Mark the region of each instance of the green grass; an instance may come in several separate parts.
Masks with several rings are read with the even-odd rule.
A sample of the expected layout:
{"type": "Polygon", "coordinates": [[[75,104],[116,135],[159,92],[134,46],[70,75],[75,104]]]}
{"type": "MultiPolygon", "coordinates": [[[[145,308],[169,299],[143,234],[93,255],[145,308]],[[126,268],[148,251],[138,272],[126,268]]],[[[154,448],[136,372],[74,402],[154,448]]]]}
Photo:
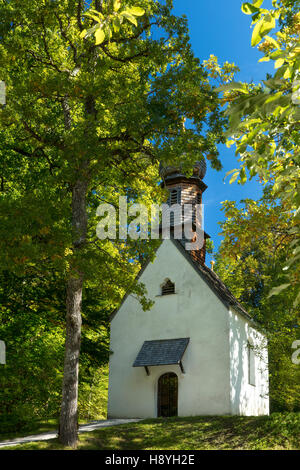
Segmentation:
{"type": "MultiPolygon", "coordinates": [[[[226,416],[175,418],[145,420],[140,422],[105,428],[96,431],[80,434],[78,449],[83,450],[205,450],[219,449],[231,450],[277,450],[286,449],[291,450],[300,449],[300,413],[275,413],[268,417],[248,417],[226,416]]],[[[63,449],[57,440],[43,441],[8,448],[23,450],[46,450],[63,449]]]]}
{"type": "Polygon", "coordinates": [[[49,419],[45,420],[41,420],[31,421],[22,426],[21,430],[15,433],[11,431],[9,432],[5,432],[5,425],[1,424],[0,437],[0,441],[17,438],[18,437],[24,437],[29,435],[38,434],[50,431],[57,429],[58,423],[57,419],[49,419]]]}
{"type": "MultiPolygon", "coordinates": [[[[21,430],[17,432],[7,432],[3,429],[0,430],[0,441],[8,440],[20,437],[25,437],[29,435],[41,434],[47,432],[56,431],[58,428],[58,419],[53,418],[53,419],[31,421],[23,425],[21,430]]],[[[89,421],[85,420],[79,420],[79,424],[85,424],[89,421]]],[[[1,428],[1,421],[0,426],[1,428]]]]}

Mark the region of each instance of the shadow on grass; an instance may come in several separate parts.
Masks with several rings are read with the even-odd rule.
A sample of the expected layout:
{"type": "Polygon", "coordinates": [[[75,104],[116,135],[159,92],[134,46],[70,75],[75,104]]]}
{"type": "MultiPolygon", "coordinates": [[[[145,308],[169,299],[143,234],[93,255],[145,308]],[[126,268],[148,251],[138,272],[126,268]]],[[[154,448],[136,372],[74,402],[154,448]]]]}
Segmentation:
{"type": "Polygon", "coordinates": [[[231,416],[209,417],[176,418],[149,420],[129,425],[121,425],[117,429],[109,428],[96,431],[90,434],[81,435],[79,449],[124,450],[138,450],[142,449],[155,450],[190,450],[231,449],[235,450],[244,449],[299,449],[300,423],[300,414],[290,413],[288,414],[276,414],[269,417],[241,417],[231,416]]]}
{"type": "MultiPolygon", "coordinates": [[[[276,413],[268,417],[208,416],[182,418],[154,419],[111,427],[104,428],[91,432],[80,434],[78,450],[230,450],[300,449],[300,413],[276,413]]],[[[15,447],[16,449],[33,450],[37,449],[42,450],[63,449],[56,439],[51,441],[37,442],[15,447]]]]}
{"type": "Polygon", "coordinates": [[[4,424],[0,422],[1,431],[0,432],[0,441],[12,439],[20,437],[24,437],[35,434],[39,434],[50,431],[55,431],[58,427],[58,419],[49,419],[47,420],[39,420],[35,421],[33,420],[27,423],[25,423],[19,431],[15,432],[11,431],[7,432],[5,430],[6,427],[4,422],[4,424]]]}

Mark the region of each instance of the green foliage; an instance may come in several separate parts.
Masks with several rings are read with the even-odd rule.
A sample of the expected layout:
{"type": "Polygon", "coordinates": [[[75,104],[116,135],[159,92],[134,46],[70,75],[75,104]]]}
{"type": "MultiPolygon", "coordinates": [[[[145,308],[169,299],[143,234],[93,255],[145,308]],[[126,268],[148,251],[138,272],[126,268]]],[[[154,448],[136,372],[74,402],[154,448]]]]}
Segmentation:
{"type": "Polygon", "coordinates": [[[258,86],[251,84],[230,84],[226,87],[220,87],[220,91],[224,91],[224,101],[228,106],[225,113],[229,117],[228,146],[235,144],[241,167],[231,171],[234,175],[229,182],[233,183],[238,177],[239,184],[244,184],[248,177],[252,178],[258,176],[264,184],[271,182],[274,196],[280,198],[287,209],[293,213],[289,230],[291,242],[290,258],[281,266],[285,271],[285,279],[282,285],[272,291],[272,295],[279,293],[284,286],[296,286],[294,303],[298,305],[300,301],[299,251],[300,247],[300,171],[299,130],[300,115],[299,100],[299,82],[300,54],[299,31],[300,23],[299,2],[281,1],[272,1],[274,7],[271,11],[260,7],[264,2],[243,3],[242,11],[247,14],[252,14],[252,22],[255,26],[252,35],[252,46],[259,45],[259,49],[265,54],[261,60],[267,61],[274,60],[276,73],[258,86]],[[277,19],[281,25],[280,30],[274,31],[277,19]],[[267,35],[273,31],[273,36],[267,35]]]}
{"type": "Polygon", "coordinates": [[[122,2],[90,2],[87,10],[86,3],[75,0],[11,0],[0,5],[0,75],[7,85],[7,105],[0,109],[0,211],[1,215],[0,242],[0,272],[4,279],[1,336],[8,344],[7,352],[8,362],[1,380],[5,381],[5,407],[7,415],[22,417],[42,417],[57,412],[62,371],[64,322],[64,286],[75,271],[84,274],[82,345],[79,398],[82,415],[93,417],[97,410],[101,417],[106,374],[101,385],[100,371],[107,358],[107,318],[119,304],[126,291],[131,291],[147,310],[150,305],[145,287],[133,281],[142,264],[153,255],[156,244],[139,240],[99,240],[96,235],[98,205],[105,202],[117,207],[120,194],[127,197],[130,204],[160,202],[164,195],[158,186],[158,162],[181,164],[187,168],[196,160],[210,155],[212,167],[221,168],[216,146],[223,138],[224,120],[221,116],[217,94],[210,85],[208,74],[191,52],[186,19],[174,17],[171,3],[146,0],[122,2]],[[78,181],[86,185],[84,208],[87,218],[87,235],[80,247],[74,246],[77,219],[73,209],[74,189],[78,181]],[[15,289],[5,293],[5,286],[15,278],[15,289]],[[22,294],[26,296],[26,305],[21,302],[22,294]],[[192,124],[188,127],[182,126],[185,120],[192,124]],[[20,298],[16,303],[11,299],[20,298]]]}
{"type": "MultiPolygon", "coordinates": [[[[96,45],[93,37],[82,38],[82,32],[91,20],[77,2],[64,0],[58,3],[45,0],[41,1],[9,2],[1,5],[0,35],[5,39],[0,47],[0,74],[7,82],[7,106],[0,111],[0,142],[2,187],[0,209],[3,220],[1,227],[1,266],[24,273],[29,266],[37,266],[42,269],[51,266],[68,277],[72,265],[83,268],[86,278],[108,277],[115,268],[115,277],[113,300],[117,302],[122,294],[122,286],[130,284],[140,265],[128,262],[136,257],[138,243],[115,243],[95,239],[95,228],[98,221],[94,211],[100,202],[117,203],[119,195],[127,195],[131,202],[160,200],[158,185],[158,161],[181,163],[187,166],[197,158],[213,155],[211,162],[214,167],[220,167],[215,144],[222,140],[222,127],[217,96],[211,87],[206,73],[192,53],[189,45],[186,20],[172,16],[170,6],[150,1],[134,2],[134,6],[141,8],[147,12],[133,32],[131,23],[124,22],[108,41],[96,45]],[[87,204],[89,231],[88,242],[80,255],[75,255],[72,245],[71,205],[72,187],[79,174],[84,175],[88,182],[87,204]],[[152,39],[151,30],[157,26],[161,27],[162,35],[159,39],[152,39]],[[187,117],[193,125],[184,130],[182,123],[187,117]]],[[[118,2],[114,2],[114,9],[119,14],[118,2]]],[[[106,2],[107,8],[112,8],[112,2],[106,2]]],[[[133,8],[133,2],[129,2],[127,8],[133,8]]],[[[95,2],[90,7],[95,11],[95,2]]]]}
{"type": "MultiPolygon", "coordinates": [[[[234,78],[234,74],[240,70],[234,63],[225,62],[221,67],[218,63],[218,58],[212,54],[211,54],[208,60],[204,60],[203,63],[204,67],[208,70],[208,74],[211,78],[215,79],[221,83],[227,84],[229,82],[234,78]]],[[[226,89],[226,85],[225,86],[226,89]]]]}
{"type": "Polygon", "coordinates": [[[106,365],[98,369],[93,363],[90,367],[90,381],[87,381],[85,377],[85,371],[81,374],[85,381],[79,383],[79,417],[88,421],[95,419],[107,419],[108,380],[108,366],[106,365]]]}
{"type": "MultiPolygon", "coordinates": [[[[49,270],[45,276],[35,272],[29,273],[24,276],[17,276],[7,272],[1,273],[0,304],[0,337],[5,339],[7,350],[7,364],[1,367],[0,384],[1,432],[5,433],[25,429],[32,421],[58,417],[60,405],[65,331],[64,310],[65,292],[64,285],[58,274],[49,270]]],[[[97,290],[87,287],[85,293],[85,323],[82,336],[79,389],[79,418],[93,419],[102,418],[106,415],[107,381],[107,363],[109,354],[108,313],[103,307],[103,302],[97,290]]]]}
{"type": "Polygon", "coordinates": [[[114,33],[119,33],[121,27],[124,20],[128,21],[137,28],[138,24],[136,17],[142,17],[145,13],[145,9],[135,6],[129,7],[117,0],[113,2],[102,2],[101,11],[99,11],[92,9],[85,13],[85,16],[93,20],[94,26],[88,29],[84,29],[81,33],[81,37],[87,38],[94,34],[95,36],[95,44],[98,45],[103,43],[107,38],[108,42],[114,33]]]}
{"type": "Polygon", "coordinates": [[[213,253],[214,245],[213,240],[209,239],[207,239],[206,242],[206,252],[210,254],[213,253]]]}
{"type": "Polygon", "coordinates": [[[260,201],[244,200],[242,208],[238,208],[235,202],[227,201],[222,204],[226,219],[221,225],[224,239],[216,256],[216,265],[215,270],[225,283],[267,334],[269,343],[270,392],[271,406],[273,410],[300,410],[300,367],[292,363],[292,344],[299,336],[299,309],[293,305],[293,301],[297,287],[293,288],[289,285],[277,292],[277,296],[271,298],[269,294],[286,280],[282,269],[282,265],[292,252],[290,247],[293,235],[290,234],[290,225],[293,218],[293,213],[272,195],[271,188],[265,190],[264,196],[260,201]]]}

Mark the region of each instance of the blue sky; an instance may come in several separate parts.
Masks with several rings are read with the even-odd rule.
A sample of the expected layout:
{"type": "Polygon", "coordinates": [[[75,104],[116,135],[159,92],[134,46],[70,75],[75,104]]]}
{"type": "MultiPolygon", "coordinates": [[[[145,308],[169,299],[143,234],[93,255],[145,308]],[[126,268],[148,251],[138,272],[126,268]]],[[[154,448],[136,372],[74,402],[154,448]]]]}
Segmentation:
{"type": "MultiPolygon", "coordinates": [[[[186,15],[188,20],[191,42],[194,53],[202,62],[212,54],[217,55],[220,64],[226,61],[235,63],[241,70],[235,77],[239,80],[248,82],[252,80],[257,83],[265,78],[267,72],[273,73],[273,65],[266,62],[257,63],[262,54],[256,49],[251,47],[251,17],[242,13],[241,8],[242,0],[174,0],[174,12],[177,16],[186,15]]],[[[208,187],[202,200],[205,205],[205,230],[213,239],[216,249],[221,241],[219,221],[224,220],[223,214],[220,210],[222,201],[227,200],[239,201],[245,198],[258,199],[262,193],[261,185],[253,180],[242,186],[236,183],[229,185],[229,178],[223,181],[226,172],[239,166],[234,150],[234,146],[229,149],[224,145],[219,146],[220,158],[223,165],[223,170],[218,172],[208,167],[208,171],[204,180],[208,187]]],[[[271,6],[271,0],[265,0],[263,6],[267,8],[271,6]]]]}

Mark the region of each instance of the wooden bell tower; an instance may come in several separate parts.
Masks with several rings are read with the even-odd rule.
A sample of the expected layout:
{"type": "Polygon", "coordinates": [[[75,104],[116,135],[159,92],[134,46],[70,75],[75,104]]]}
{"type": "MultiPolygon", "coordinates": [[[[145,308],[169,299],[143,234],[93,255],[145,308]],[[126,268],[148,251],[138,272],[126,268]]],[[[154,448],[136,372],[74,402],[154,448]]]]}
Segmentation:
{"type": "MultiPolygon", "coordinates": [[[[169,192],[167,203],[170,206],[177,204],[182,206],[182,211],[183,223],[187,218],[192,220],[193,232],[192,230],[191,239],[186,239],[183,232],[182,238],[180,241],[185,248],[187,243],[189,243],[196,240],[196,224],[200,222],[196,218],[196,204],[202,204],[202,195],[207,188],[206,184],[202,181],[206,173],[206,164],[205,160],[195,162],[193,169],[193,176],[187,177],[180,168],[172,167],[160,167],[160,175],[162,179],[162,187],[165,187],[169,192]],[[185,210],[188,206],[189,210],[185,210]],[[187,204],[189,205],[185,208],[187,204]]],[[[198,249],[190,251],[190,254],[194,260],[194,261],[203,265],[205,264],[206,250],[206,239],[210,237],[204,231],[204,242],[202,247],[198,249]]]]}

